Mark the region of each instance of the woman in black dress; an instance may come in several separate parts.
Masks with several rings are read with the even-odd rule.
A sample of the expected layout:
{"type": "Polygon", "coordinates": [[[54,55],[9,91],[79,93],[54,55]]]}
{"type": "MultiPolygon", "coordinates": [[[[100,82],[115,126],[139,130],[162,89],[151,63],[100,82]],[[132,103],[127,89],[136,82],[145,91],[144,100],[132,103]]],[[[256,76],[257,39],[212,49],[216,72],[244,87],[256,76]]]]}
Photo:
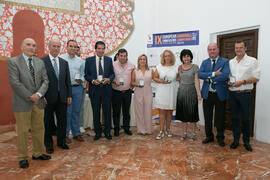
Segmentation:
{"type": "Polygon", "coordinates": [[[198,72],[199,68],[196,64],[192,64],[193,55],[191,51],[189,49],[185,49],[181,51],[180,58],[182,65],[180,65],[178,70],[179,72],[180,79],[178,92],[177,96],[176,115],[176,119],[182,121],[184,124],[184,132],[181,138],[185,140],[188,136],[189,137],[194,140],[196,139],[196,124],[199,120],[198,109],[198,100],[200,101],[202,99],[200,89],[200,84],[198,76],[198,72]],[[188,124],[190,124],[190,128],[192,129],[190,134],[188,134],[188,124]]]}

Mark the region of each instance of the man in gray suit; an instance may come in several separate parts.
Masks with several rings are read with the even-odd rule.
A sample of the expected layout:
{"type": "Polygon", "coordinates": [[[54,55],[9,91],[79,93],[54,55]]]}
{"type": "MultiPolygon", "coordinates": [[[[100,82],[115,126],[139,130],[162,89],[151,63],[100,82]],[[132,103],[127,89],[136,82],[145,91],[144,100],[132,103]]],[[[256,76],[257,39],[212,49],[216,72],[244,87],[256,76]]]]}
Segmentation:
{"type": "Polygon", "coordinates": [[[8,76],[10,84],[13,90],[12,107],[16,121],[17,132],[18,136],[17,141],[17,145],[19,164],[21,168],[29,168],[27,153],[28,155],[28,135],[29,129],[31,129],[33,146],[32,151],[32,160],[47,160],[51,159],[51,157],[42,153],[44,145],[44,121],[43,123],[44,115],[44,96],[48,88],[48,79],[45,66],[42,60],[38,59],[34,55],[36,51],[36,43],[32,38],[27,38],[23,40],[21,48],[23,53],[19,56],[12,58],[8,61],[8,76]]]}

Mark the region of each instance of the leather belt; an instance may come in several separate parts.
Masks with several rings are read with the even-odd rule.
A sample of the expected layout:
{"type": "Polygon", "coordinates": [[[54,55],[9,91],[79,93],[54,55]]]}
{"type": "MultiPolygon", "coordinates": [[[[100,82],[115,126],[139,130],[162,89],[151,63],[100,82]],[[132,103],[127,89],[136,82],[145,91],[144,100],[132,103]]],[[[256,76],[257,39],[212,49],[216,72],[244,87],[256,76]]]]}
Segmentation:
{"type": "Polygon", "coordinates": [[[113,89],[115,91],[121,93],[125,93],[130,91],[130,89],[126,90],[123,90],[121,91],[113,89]]]}
{"type": "Polygon", "coordinates": [[[209,91],[210,94],[216,94],[218,92],[214,91],[209,91]]]}
{"type": "Polygon", "coordinates": [[[230,92],[239,93],[251,93],[252,90],[234,90],[236,91],[232,91],[230,92]]]}
{"type": "Polygon", "coordinates": [[[77,87],[81,85],[77,84],[76,85],[72,85],[72,87],[77,87]]]}

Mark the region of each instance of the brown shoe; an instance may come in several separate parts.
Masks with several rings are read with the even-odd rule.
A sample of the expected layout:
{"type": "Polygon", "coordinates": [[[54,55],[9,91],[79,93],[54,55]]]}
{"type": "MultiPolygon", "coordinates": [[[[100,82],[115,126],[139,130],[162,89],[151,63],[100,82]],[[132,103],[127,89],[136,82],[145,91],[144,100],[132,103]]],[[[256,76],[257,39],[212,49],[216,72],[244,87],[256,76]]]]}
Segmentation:
{"type": "Polygon", "coordinates": [[[79,135],[75,136],[72,138],[80,142],[83,142],[84,140],[82,136],[83,135],[79,135]]]}
{"type": "Polygon", "coordinates": [[[66,138],[65,142],[68,144],[72,144],[70,143],[72,142],[70,138],[66,138]]]}

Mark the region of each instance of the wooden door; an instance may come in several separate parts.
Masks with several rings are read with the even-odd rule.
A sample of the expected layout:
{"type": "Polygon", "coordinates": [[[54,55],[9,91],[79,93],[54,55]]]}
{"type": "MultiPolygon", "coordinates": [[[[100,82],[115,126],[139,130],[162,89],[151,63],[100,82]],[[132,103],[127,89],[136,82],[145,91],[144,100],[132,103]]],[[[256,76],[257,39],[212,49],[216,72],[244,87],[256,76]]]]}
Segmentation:
{"type": "MultiPolygon", "coordinates": [[[[255,30],[251,30],[233,33],[221,35],[217,36],[217,43],[220,49],[220,56],[229,59],[229,60],[235,57],[234,45],[237,40],[242,40],[246,42],[247,44],[247,51],[246,53],[250,56],[257,58],[258,40],[258,29],[253,29],[255,30]]],[[[251,122],[251,136],[255,135],[254,134],[254,121],[255,107],[256,83],[252,92],[252,101],[251,122]]],[[[232,130],[231,114],[230,110],[229,101],[227,101],[226,106],[226,116],[225,114],[226,121],[225,119],[226,129],[232,130]]]]}

